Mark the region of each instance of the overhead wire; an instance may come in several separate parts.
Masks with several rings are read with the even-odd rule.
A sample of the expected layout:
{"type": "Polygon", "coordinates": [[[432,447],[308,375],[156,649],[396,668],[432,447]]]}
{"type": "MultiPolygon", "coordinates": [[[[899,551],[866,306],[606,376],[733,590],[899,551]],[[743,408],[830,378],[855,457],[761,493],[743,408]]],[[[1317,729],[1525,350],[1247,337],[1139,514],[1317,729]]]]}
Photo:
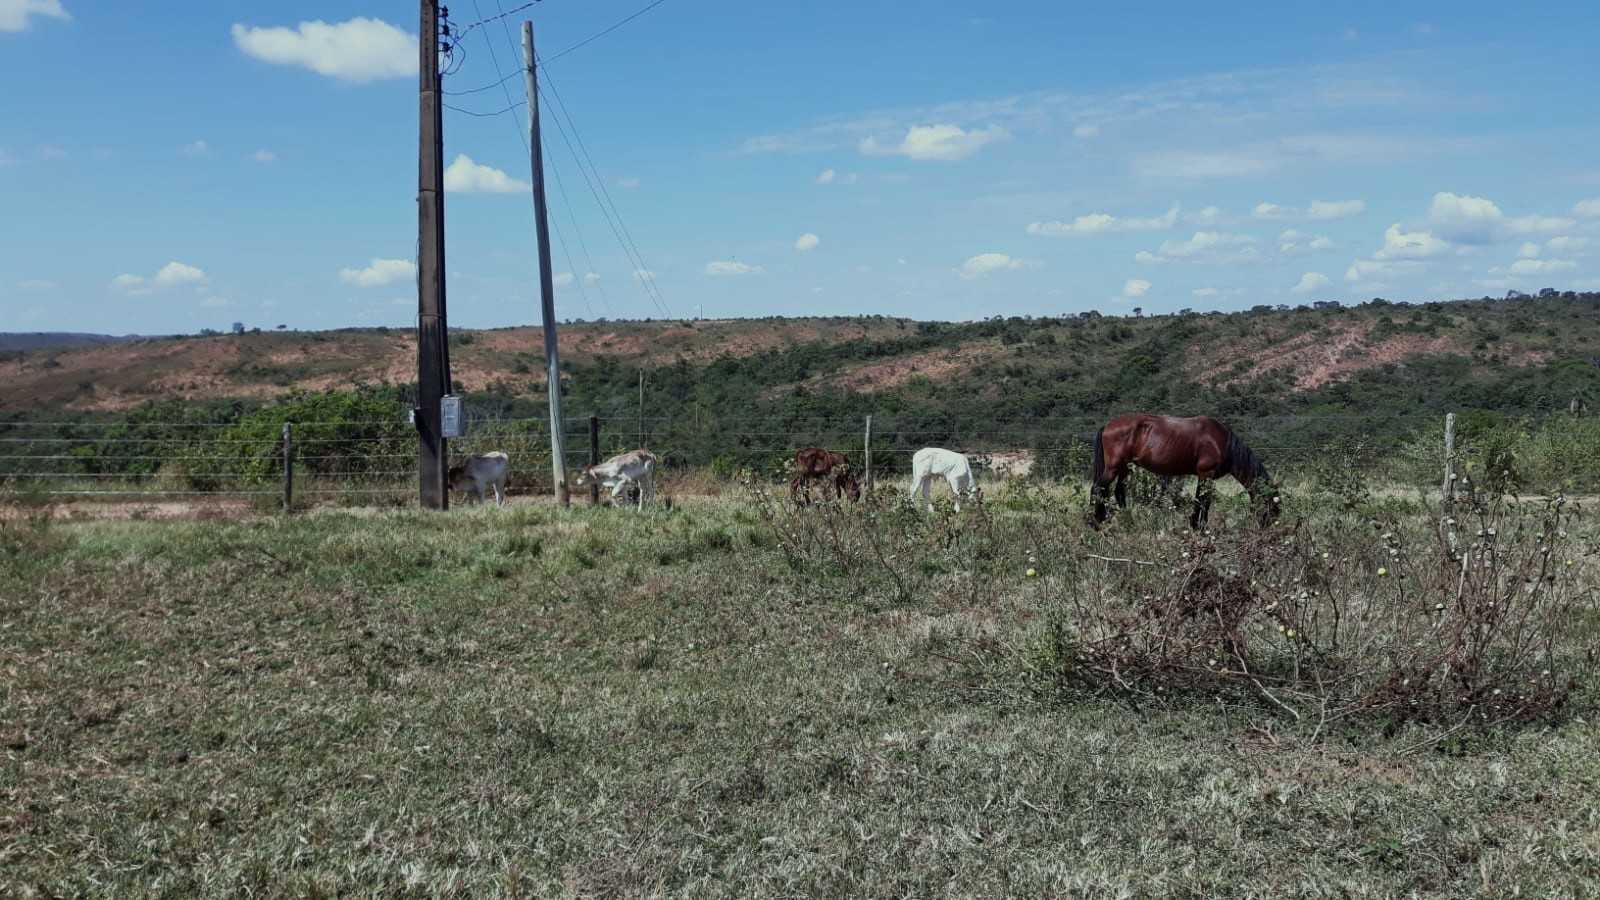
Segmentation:
{"type": "MultiPolygon", "coordinates": [[[[566,145],[609,227],[634,268],[634,277],[643,288],[648,296],[666,318],[672,318],[671,311],[655,280],[653,271],[649,269],[614,204],[608,209],[606,201],[601,199],[602,193],[609,200],[609,193],[597,168],[592,165],[592,157],[587,169],[567,132],[567,126],[562,124],[562,115],[566,112],[553,83],[548,80],[559,105],[550,107],[558,112],[553,118],[566,145]],[[595,184],[596,180],[600,182],[598,189],[595,184]],[[592,171],[595,178],[589,177],[592,171]]],[[[575,125],[568,116],[568,122],[575,134],[575,125]]]]}
{"type": "Polygon", "coordinates": [[[618,242],[624,244],[624,253],[632,253],[635,263],[635,277],[650,288],[651,295],[668,319],[672,319],[672,307],[667,306],[667,296],[662,296],[661,287],[656,281],[656,275],[645,263],[645,257],[638,249],[638,245],[624,220],[615,200],[611,199],[611,192],[589,152],[589,148],[578,131],[578,124],[562,99],[562,93],[555,82],[546,69],[545,83],[550,86],[550,93],[555,99],[555,125],[566,143],[566,151],[570,151],[582,174],[584,162],[589,163],[589,169],[601,185],[597,192],[593,183],[589,183],[589,176],[584,172],[584,181],[589,184],[589,193],[595,195],[595,202],[600,203],[600,210],[603,214],[610,206],[610,216],[614,216],[619,231],[618,242]],[[569,138],[561,124],[564,116],[574,138],[569,138]],[[577,141],[582,153],[582,160],[578,160],[578,151],[573,151],[573,139],[577,141]]]}
{"type": "MultiPolygon", "coordinates": [[[[513,102],[506,83],[510,76],[502,76],[492,38],[486,30],[484,40],[489,49],[491,62],[497,75],[497,82],[508,102],[507,110],[514,110],[518,104],[513,102]]],[[[527,128],[523,126],[520,117],[513,114],[513,124],[526,155],[531,157],[532,150],[528,140],[527,128]]],[[[592,318],[594,314],[581,278],[574,272],[573,277],[581,300],[592,318]]],[[[568,263],[569,270],[574,269],[567,243],[560,231],[559,224],[555,223],[556,238],[568,263]]],[[[508,43],[510,43],[509,27],[505,25],[505,18],[512,13],[505,12],[502,7],[501,14],[493,18],[498,19],[506,31],[508,43]]],[[[482,13],[477,0],[473,0],[474,9],[481,18],[482,13]]],[[[511,43],[513,64],[516,57],[516,44],[511,43]]],[[[524,90],[524,104],[526,101],[526,90],[524,90]]],[[[502,5],[497,1],[497,8],[502,5]]],[[[526,9],[526,5],[518,9],[526,9]]]]}
{"type": "Polygon", "coordinates": [[[612,32],[645,14],[665,2],[665,0],[655,0],[650,4],[629,16],[593,35],[548,57],[544,61],[554,61],[612,32]]]}
{"type": "MultiPolygon", "coordinates": [[[[575,208],[566,191],[559,167],[553,158],[550,162],[550,171],[554,175],[562,201],[586,264],[585,274],[580,275],[572,264],[565,239],[562,240],[563,251],[568,257],[569,266],[592,319],[594,310],[589,304],[584,286],[588,274],[597,272],[594,263],[575,213],[575,208]]],[[[608,317],[612,314],[608,294],[598,279],[594,285],[600,296],[601,301],[608,317]]],[[[501,21],[503,32],[514,53],[516,48],[506,19],[502,16],[501,21]]],[[[496,0],[498,7],[501,0],[496,0]]]]}

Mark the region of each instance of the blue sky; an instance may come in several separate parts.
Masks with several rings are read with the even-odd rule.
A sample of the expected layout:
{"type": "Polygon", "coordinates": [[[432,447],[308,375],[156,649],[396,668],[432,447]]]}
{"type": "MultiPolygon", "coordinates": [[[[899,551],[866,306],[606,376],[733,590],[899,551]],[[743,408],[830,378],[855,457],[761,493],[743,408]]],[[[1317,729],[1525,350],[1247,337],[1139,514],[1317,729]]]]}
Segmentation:
{"type": "MultiPolygon", "coordinates": [[[[547,72],[660,294],[658,305],[602,214],[547,105],[544,118],[559,309],[564,317],[734,316],[879,313],[933,319],[1243,307],[1324,299],[1434,299],[1559,287],[1600,288],[1600,129],[1593,121],[1597,20],[1588,4],[1147,4],[820,2],[807,5],[667,0],[626,25],[550,63],[547,72]]],[[[0,254],[0,330],[189,331],[231,323],[312,328],[414,322],[416,138],[415,4],[403,2],[168,2],[159,6],[92,0],[0,0],[0,47],[10,92],[0,130],[0,182],[10,222],[0,254]]],[[[478,327],[537,321],[536,257],[521,111],[483,119],[446,111],[449,302],[452,325],[478,327]]],[[[640,10],[649,0],[549,0],[471,33],[447,91],[486,86],[513,69],[516,23],[533,18],[542,54],[556,54],[640,10]]],[[[449,98],[454,106],[491,113],[523,98],[516,77],[500,88],[449,98]]],[[[463,25],[519,4],[505,0],[453,0],[451,19],[463,25]]]]}

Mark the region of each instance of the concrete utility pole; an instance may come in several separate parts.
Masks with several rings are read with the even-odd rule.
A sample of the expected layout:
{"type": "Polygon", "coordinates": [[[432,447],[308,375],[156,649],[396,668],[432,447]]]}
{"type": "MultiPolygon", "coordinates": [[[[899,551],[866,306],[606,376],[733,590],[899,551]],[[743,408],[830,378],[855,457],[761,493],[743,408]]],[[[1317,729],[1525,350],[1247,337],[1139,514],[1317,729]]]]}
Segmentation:
{"type": "Polygon", "coordinates": [[[563,508],[570,504],[564,459],[564,447],[560,398],[561,393],[556,319],[554,309],[553,285],[542,152],[538,94],[532,23],[524,20],[522,27],[522,40],[525,71],[533,192],[537,234],[544,350],[547,364],[547,393],[549,405],[553,478],[556,500],[563,508]]]}
{"type": "Polygon", "coordinates": [[[451,390],[446,308],[441,84],[438,63],[439,14],[438,0],[421,0],[420,45],[418,224],[419,231],[418,284],[418,408],[415,419],[419,434],[418,458],[420,501],[423,508],[448,509],[447,471],[449,454],[441,426],[441,398],[451,390]]]}

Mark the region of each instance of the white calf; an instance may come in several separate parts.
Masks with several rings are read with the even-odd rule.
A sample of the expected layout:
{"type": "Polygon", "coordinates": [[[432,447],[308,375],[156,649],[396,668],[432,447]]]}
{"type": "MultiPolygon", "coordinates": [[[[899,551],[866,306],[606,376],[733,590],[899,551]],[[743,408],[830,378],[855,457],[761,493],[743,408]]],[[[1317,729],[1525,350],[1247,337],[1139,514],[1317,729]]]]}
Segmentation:
{"type": "Polygon", "coordinates": [[[585,467],[577,478],[577,485],[581,487],[594,480],[611,490],[613,502],[617,501],[630,483],[637,483],[640,487],[638,505],[641,511],[646,502],[655,500],[654,471],[659,460],[647,450],[639,449],[615,456],[598,465],[585,467]]]}
{"type": "Polygon", "coordinates": [[[501,451],[492,451],[470,457],[463,463],[450,468],[448,474],[448,489],[465,491],[469,497],[475,497],[480,504],[485,500],[485,487],[492,488],[497,505],[504,505],[505,486],[509,470],[509,455],[501,451]]]}
{"type": "Polygon", "coordinates": [[[955,496],[955,509],[959,511],[961,497],[974,495],[976,488],[975,479],[968,461],[964,455],[946,449],[929,447],[917,451],[912,458],[913,468],[910,491],[913,498],[919,491],[931,511],[931,484],[934,478],[942,476],[946,480],[955,496]]]}

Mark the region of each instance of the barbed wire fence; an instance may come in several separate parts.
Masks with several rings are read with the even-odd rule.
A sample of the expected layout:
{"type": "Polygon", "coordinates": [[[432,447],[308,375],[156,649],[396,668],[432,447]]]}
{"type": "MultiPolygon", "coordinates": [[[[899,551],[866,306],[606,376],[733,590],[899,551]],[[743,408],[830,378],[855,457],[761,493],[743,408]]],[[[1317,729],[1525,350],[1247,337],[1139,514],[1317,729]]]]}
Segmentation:
{"type": "MultiPolygon", "coordinates": [[[[393,421],[288,422],[288,446],[275,424],[157,422],[117,423],[26,421],[0,423],[0,502],[125,502],[225,499],[270,508],[285,504],[286,485],[292,505],[398,506],[416,503],[416,437],[413,425],[398,415],[393,421]]],[[[651,418],[614,410],[600,418],[599,458],[646,446],[661,457],[667,489],[712,490],[744,473],[775,481],[782,478],[797,450],[815,446],[843,453],[860,472],[868,467],[865,420],[852,417],[731,418],[712,414],[651,418]]],[[[1279,479],[1306,482],[1437,488],[1444,456],[1440,416],[1265,416],[1229,420],[1279,479]]],[[[910,456],[923,447],[938,446],[969,454],[982,481],[1021,479],[1051,483],[1086,479],[1093,437],[1105,417],[1048,417],[1007,421],[915,415],[876,415],[871,434],[871,472],[878,485],[896,482],[910,470],[910,456]]],[[[466,434],[449,442],[452,461],[497,449],[511,456],[511,496],[552,494],[548,420],[473,415],[469,409],[466,434]]],[[[1559,458],[1533,473],[1543,480],[1558,479],[1568,490],[1600,491],[1600,469],[1577,446],[1564,465],[1559,458]]],[[[569,482],[590,458],[590,417],[573,417],[563,422],[569,482]]],[[[1511,464],[1490,453],[1484,465],[1511,464]]]]}

